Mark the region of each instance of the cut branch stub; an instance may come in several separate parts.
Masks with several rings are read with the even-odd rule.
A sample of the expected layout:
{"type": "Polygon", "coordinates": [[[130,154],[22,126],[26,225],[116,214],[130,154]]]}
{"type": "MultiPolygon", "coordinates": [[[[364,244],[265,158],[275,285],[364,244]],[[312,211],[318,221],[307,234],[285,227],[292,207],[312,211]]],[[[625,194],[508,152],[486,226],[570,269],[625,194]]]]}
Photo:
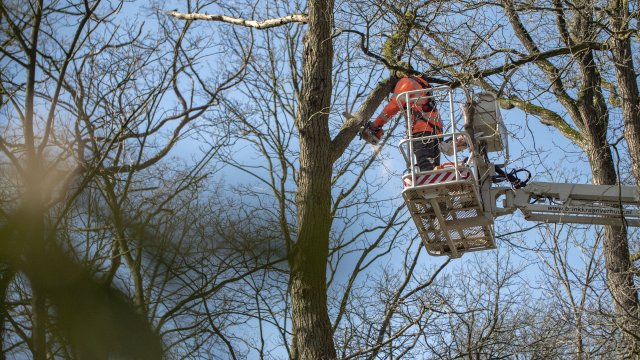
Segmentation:
{"type": "Polygon", "coordinates": [[[464,120],[464,129],[469,135],[472,144],[472,148],[476,148],[476,142],[474,134],[473,121],[475,110],[475,101],[472,100],[474,99],[470,99],[462,105],[462,109],[464,120]]]}

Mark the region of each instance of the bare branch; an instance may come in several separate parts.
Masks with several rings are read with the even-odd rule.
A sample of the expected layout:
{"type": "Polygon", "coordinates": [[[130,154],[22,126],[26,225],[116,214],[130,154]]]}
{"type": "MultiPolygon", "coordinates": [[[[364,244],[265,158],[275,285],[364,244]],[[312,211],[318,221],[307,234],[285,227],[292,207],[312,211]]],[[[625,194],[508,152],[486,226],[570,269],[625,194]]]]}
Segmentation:
{"type": "MultiPolygon", "coordinates": [[[[561,78],[561,71],[548,60],[544,59],[535,62],[547,75],[548,79],[552,86],[553,92],[556,96],[558,100],[567,110],[575,121],[577,126],[584,128],[583,124],[579,123],[579,110],[575,102],[568,93],[561,78]]],[[[529,32],[525,27],[515,9],[511,0],[502,0],[503,6],[508,19],[512,26],[516,35],[530,54],[536,54],[541,52],[536,44],[533,40],[529,32]]]]}
{"type": "Polygon", "coordinates": [[[350,33],[358,35],[360,38],[360,48],[365,55],[383,63],[388,70],[392,71],[398,71],[402,72],[406,74],[417,75],[421,76],[430,83],[437,84],[447,84],[448,82],[446,79],[433,77],[419,71],[414,70],[413,68],[400,65],[394,64],[390,62],[382,56],[374,53],[370,51],[367,45],[367,36],[362,32],[350,29],[340,29],[332,36],[335,37],[343,33],[350,33]]]}
{"type": "MultiPolygon", "coordinates": [[[[481,78],[485,78],[496,74],[505,73],[510,70],[517,68],[530,63],[538,63],[554,57],[565,55],[575,55],[588,50],[607,50],[608,46],[604,43],[592,42],[585,42],[571,46],[558,48],[542,52],[524,55],[520,58],[503,65],[478,71],[468,76],[470,78],[476,79],[481,78]]],[[[455,80],[448,84],[450,86],[455,88],[461,85],[461,80],[455,80]]]]}
{"type": "Polygon", "coordinates": [[[181,13],[175,10],[167,12],[167,15],[183,20],[201,20],[222,22],[230,24],[248,27],[258,29],[266,29],[280,26],[291,23],[300,23],[305,24],[308,22],[308,18],[306,14],[293,14],[282,17],[258,21],[256,20],[250,20],[222,15],[215,15],[196,13],[181,13]]]}

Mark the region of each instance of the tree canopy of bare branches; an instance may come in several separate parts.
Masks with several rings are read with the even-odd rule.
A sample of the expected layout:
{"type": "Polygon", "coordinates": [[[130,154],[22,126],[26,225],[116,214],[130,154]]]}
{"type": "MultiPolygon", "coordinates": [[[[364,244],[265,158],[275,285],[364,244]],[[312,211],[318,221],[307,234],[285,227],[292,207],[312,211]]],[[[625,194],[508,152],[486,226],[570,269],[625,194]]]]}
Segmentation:
{"type": "Polygon", "coordinates": [[[454,260],[428,258],[398,193],[401,169],[391,145],[401,137],[402,120],[393,118],[381,145],[373,151],[357,139],[357,132],[387,98],[400,76],[419,73],[432,84],[447,85],[457,91],[488,91],[497,94],[513,135],[523,143],[520,164],[565,170],[541,172],[538,177],[584,179],[595,184],[640,184],[640,98],[638,94],[638,1],[385,1],[200,1],[147,3],[121,0],[57,1],[2,1],[0,8],[0,315],[0,358],[233,358],[349,359],[410,358],[550,358],[637,357],[640,350],[637,232],[625,226],[586,227],[539,225],[526,227],[518,220],[496,222],[498,250],[454,260]],[[537,142],[562,142],[565,158],[580,159],[578,164],[552,164],[537,142]]]}

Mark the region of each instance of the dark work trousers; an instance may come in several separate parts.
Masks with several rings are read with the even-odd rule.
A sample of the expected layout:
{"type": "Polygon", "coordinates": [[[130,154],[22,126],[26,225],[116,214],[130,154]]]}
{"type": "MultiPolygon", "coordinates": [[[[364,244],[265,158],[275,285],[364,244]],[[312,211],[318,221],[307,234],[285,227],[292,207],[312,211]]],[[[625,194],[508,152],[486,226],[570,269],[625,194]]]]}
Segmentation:
{"type": "MultiPolygon", "coordinates": [[[[413,140],[413,150],[416,158],[416,162],[421,172],[433,170],[435,166],[440,165],[440,161],[439,138],[432,138],[434,139],[413,140]]],[[[414,133],[412,138],[418,138],[424,136],[435,135],[432,133],[428,132],[414,133]]]]}

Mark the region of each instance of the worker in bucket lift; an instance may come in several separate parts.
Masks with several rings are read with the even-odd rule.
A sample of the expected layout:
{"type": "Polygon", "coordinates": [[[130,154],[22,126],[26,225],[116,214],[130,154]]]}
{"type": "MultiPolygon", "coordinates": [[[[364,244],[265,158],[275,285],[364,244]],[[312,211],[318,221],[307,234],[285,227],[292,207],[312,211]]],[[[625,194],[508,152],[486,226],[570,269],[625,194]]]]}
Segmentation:
{"type": "MultiPolygon", "coordinates": [[[[430,90],[430,84],[420,76],[404,76],[396,84],[390,102],[385,106],[380,115],[372,122],[367,122],[360,131],[361,138],[370,143],[377,144],[384,133],[382,127],[406,105],[403,99],[396,99],[397,95],[408,91],[423,90],[427,91],[413,94],[409,97],[423,97],[411,105],[412,134],[414,139],[426,136],[442,134],[442,125],[435,101],[430,90]]],[[[417,140],[413,142],[413,149],[419,171],[429,171],[440,164],[439,138],[417,140]]]]}

